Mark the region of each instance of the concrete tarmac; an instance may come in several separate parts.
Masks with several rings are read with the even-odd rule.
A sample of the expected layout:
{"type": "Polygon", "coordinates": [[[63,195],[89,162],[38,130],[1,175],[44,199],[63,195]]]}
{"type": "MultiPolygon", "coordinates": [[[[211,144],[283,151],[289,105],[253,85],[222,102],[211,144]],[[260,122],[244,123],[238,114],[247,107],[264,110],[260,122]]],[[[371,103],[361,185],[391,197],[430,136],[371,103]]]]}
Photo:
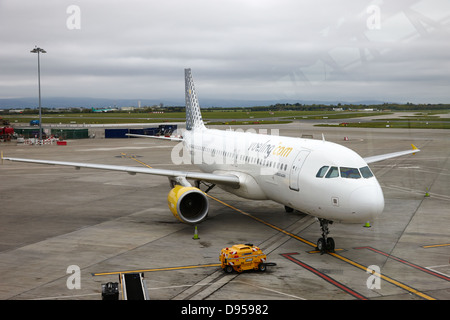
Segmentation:
{"type": "MultiPolygon", "coordinates": [[[[92,274],[143,270],[150,298],[155,300],[326,300],[380,299],[395,300],[450,299],[450,193],[450,140],[446,130],[367,129],[347,128],[320,128],[304,123],[295,122],[287,125],[242,127],[241,130],[279,130],[280,135],[297,136],[308,135],[342,144],[358,152],[362,157],[409,149],[412,142],[422,151],[416,154],[376,163],[370,165],[383,189],[386,204],[383,215],[367,228],[362,225],[332,224],[330,230],[338,248],[334,254],[314,253],[314,245],[320,235],[319,223],[313,218],[298,212],[286,213],[281,205],[270,201],[249,201],[227,193],[216,187],[211,192],[209,219],[198,225],[198,239],[193,239],[194,227],[178,222],[167,208],[168,178],[85,169],[6,162],[0,166],[0,300],[54,299],[75,300],[101,300],[101,284],[120,281],[117,274],[97,275],[92,274]],[[268,261],[276,263],[264,273],[250,272],[226,274],[218,267],[220,249],[239,243],[252,243],[261,247],[268,256],[268,261]],[[380,273],[372,274],[366,271],[369,266],[380,273]]],[[[197,170],[193,165],[173,165],[170,156],[175,142],[146,139],[98,139],[70,140],[66,146],[47,145],[41,146],[18,145],[14,142],[0,144],[0,148],[6,156],[136,166],[149,165],[155,168],[197,170]]]]}

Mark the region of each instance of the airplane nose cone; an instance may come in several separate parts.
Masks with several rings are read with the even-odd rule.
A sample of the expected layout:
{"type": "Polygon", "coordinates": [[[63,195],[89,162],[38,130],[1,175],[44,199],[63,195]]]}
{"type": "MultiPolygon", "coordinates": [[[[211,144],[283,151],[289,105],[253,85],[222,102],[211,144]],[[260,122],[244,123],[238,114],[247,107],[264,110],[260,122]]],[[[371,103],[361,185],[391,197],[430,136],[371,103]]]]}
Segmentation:
{"type": "Polygon", "coordinates": [[[367,221],[372,219],[382,213],[384,206],[384,198],[380,185],[372,185],[370,186],[364,186],[357,189],[351,194],[350,201],[352,213],[359,217],[361,217],[362,221],[367,221]]]}

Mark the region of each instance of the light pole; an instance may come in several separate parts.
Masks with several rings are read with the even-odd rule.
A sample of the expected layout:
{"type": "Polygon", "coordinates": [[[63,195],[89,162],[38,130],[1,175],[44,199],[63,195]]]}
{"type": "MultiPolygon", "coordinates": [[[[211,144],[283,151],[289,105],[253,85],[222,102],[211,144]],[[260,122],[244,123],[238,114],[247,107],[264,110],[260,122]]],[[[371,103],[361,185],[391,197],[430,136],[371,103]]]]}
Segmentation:
{"type": "Polygon", "coordinates": [[[39,99],[39,140],[41,144],[42,142],[42,122],[41,103],[41,97],[40,78],[40,53],[45,53],[47,52],[43,49],[36,46],[35,47],[34,49],[29,52],[33,53],[37,53],[38,55],[38,79],[39,99]]]}

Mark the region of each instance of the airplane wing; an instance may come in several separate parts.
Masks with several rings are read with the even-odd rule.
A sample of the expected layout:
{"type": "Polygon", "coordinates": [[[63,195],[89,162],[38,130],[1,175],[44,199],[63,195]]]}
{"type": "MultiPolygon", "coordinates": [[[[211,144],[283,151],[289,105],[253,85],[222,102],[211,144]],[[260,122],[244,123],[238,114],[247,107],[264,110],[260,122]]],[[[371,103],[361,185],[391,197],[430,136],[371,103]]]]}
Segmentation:
{"type": "Polygon", "coordinates": [[[228,185],[234,187],[239,187],[239,178],[234,175],[223,175],[199,172],[182,171],[161,169],[148,168],[128,166],[123,166],[87,163],[56,161],[30,159],[18,158],[2,157],[2,161],[5,160],[41,164],[52,165],[71,166],[78,170],[82,168],[100,169],[114,171],[126,172],[132,175],[139,173],[171,177],[182,177],[189,179],[201,180],[213,183],[228,185]]]}
{"type": "Polygon", "coordinates": [[[411,143],[412,149],[413,150],[408,150],[396,152],[380,155],[363,158],[368,164],[371,163],[380,161],[392,158],[410,154],[413,154],[420,151],[417,147],[412,144],[411,143]]]}

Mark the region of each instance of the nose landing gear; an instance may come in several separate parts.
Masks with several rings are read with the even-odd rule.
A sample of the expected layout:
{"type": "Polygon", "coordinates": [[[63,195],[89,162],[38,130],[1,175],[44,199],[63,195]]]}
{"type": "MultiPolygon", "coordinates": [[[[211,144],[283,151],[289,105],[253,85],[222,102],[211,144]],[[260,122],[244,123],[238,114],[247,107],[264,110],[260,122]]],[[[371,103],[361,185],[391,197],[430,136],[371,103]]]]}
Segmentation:
{"type": "Polygon", "coordinates": [[[322,237],[318,239],[317,243],[317,247],[316,249],[321,252],[321,254],[328,252],[334,252],[335,246],[334,238],[328,237],[329,232],[328,228],[328,224],[332,224],[334,222],[329,220],[319,218],[319,220],[322,232],[322,237]]]}

